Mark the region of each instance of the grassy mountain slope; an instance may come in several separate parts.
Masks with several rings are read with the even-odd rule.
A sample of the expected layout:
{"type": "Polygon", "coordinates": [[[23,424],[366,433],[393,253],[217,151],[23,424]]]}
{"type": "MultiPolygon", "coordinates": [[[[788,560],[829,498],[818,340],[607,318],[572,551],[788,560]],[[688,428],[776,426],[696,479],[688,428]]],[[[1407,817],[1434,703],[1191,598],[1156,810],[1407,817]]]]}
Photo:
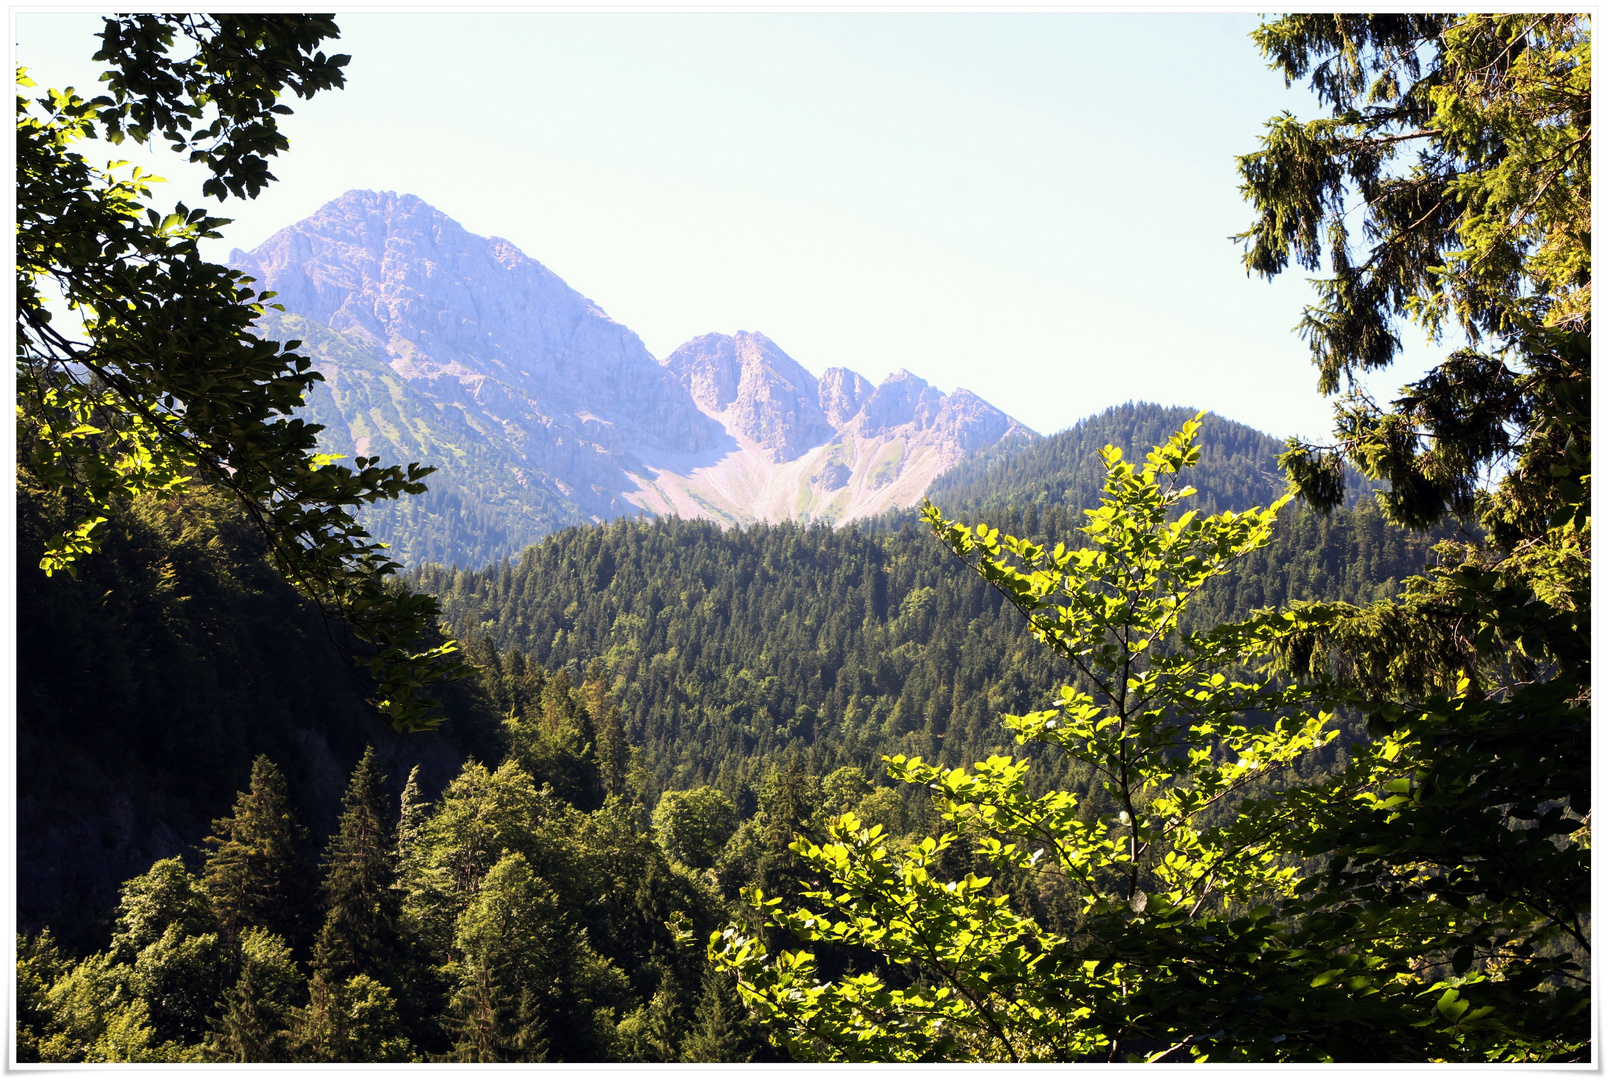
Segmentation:
{"type": "Polygon", "coordinates": [[[520,539],[592,520],[580,507],[560,494],[552,478],[510,455],[500,433],[488,429],[487,420],[471,409],[432,401],[408,385],[379,353],[354,338],[294,314],[278,314],[268,325],[269,336],[300,339],[317,355],[332,361],[320,364],[326,380],[310,394],[303,416],[325,427],[319,438],[322,450],[347,456],[378,456],[386,464],[422,463],[437,466],[425,495],[360,509],[358,516],[371,533],[388,541],[398,562],[444,561],[479,566],[517,547],[520,539]]]}

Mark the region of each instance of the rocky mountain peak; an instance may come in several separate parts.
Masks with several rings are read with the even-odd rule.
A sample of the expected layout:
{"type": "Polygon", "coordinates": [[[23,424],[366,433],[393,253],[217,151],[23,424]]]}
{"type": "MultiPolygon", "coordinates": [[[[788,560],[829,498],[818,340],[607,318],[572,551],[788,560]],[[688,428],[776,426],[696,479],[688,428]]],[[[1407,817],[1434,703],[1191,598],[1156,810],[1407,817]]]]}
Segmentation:
{"type": "Polygon", "coordinates": [[[414,195],[352,190],[249,252],[233,251],[229,262],[274,291],[288,310],[383,352],[396,373],[410,382],[430,382],[433,394],[454,400],[519,397],[536,406],[532,410],[510,403],[497,414],[499,424],[521,411],[553,419],[584,414],[602,422],[605,445],[640,441],[669,450],[692,452],[709,447],[716,433],[632,332],[505,239],[477,236],[414,195]]]}
{"type": "Polygon", "coordinates": [[[856,420],[855,428],[867,434],[884,433],[908,424],[923,428],[931,427],[943,406],[946,397],[930,384],[901,367],[888,376],[866,400],[856,420]]]}
{"type": "Polygon", "coordinates": [[[870,383],[859,374],[843,367],[831,367],[824,372],[819,382],[819,401],[828,422],[839,429],[860,412],[863,403],[873,390],[870,383]]]}
{"type": "Polygon", "coordinates": [[[266,313],[261,328],[276,339],[297,338],[324,376],[303,409],[326,452],[436,465],[425,501],[365,510],[363,521],[403,559],[475,562],[520,548],[559,527],[644,512],[710,517],[732,524],[774,519],[840,523],[916,502],[933,478],[977,449],[1026,430],[973,394],[945,395],[902,368],[876,387],[845,367],[830,368],[818,379],[762,333],[707,334],[689,341],[660,362],[650,355],[637,335],[507,240],[477,235],[414,195],[353,190],[229,262],[277,294],[287,311],[266,313]]]}
{"type": "Polygon", "coordinates": [[[763,334],[743,331],[734,335],[706,334],[685,343],[664,360],[665,367],[675,374],[704,412],[724,419],[728,429],[757,443],[773,462],[792,461],[833,434],[834,430],[821,408],[817,379],[763,334]]]}

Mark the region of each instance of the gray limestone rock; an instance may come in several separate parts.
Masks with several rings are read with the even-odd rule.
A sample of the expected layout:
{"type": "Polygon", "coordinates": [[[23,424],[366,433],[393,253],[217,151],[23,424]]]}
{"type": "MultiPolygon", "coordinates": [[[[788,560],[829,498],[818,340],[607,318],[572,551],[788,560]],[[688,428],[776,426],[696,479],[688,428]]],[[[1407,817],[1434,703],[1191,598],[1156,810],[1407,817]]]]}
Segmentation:
{"type": "Polygon", "coordinates": [[[735,335],[707,334],[683,344],[664,361],[666,368],[675,373],[701,409],[710,414],[725,413],[736,430],[762,447],[774,462],[791,461],[824,442],[836,432],[821,408],[816,378],[761,333],[740,332],[735,335]]]}
{"type": "Polygon", "coordinates": [[[711,448],[719,434],[631,331],[506,240],[476,236],[414,195],[352,190],[249,253],[234,251],[229,262],[275,292],[285,308],[384,353],[397,374],[440,400],[458,402],[527,437],[546,437],[584,429],[605,456],[635,445],[687,454],[711,448]]]}
{"type": "Polygon", "coordinates": [[[862,404],[872,391],[872,385],[859,374],[842,367],[831,367],[824,372],[819,382],[819,401],[828,421],[833,427],[840,428],[860,412],[862,404]]]}

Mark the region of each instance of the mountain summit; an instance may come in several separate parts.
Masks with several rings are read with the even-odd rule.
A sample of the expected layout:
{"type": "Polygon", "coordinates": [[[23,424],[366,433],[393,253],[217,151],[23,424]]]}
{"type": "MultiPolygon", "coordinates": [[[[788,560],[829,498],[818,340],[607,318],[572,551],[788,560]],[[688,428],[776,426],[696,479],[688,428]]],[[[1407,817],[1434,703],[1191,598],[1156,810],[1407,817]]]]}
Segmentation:
{"type": "Polygon", "coordinates": [[[835,434],[820,404],[817,379],[761,333],[740,332],[736,335],[706,334],[683,344],[663,362],[680,380],[702,412],[723,422],[729,431],[754,442],[773,463],[791,461],[835,434]]]}
{"type": "Polygon", "coordinates": [[[434,560],[472,564],[519,548],[558,527],[648,511],[715,518],[730,523],[789,519],[840,522],[912,503],[936,475],[978,449],[1034,433],[966,391],[944,394],[902,369],[876,387],[844,368],[830,368],[819,380],[762,333],[706,334],[656,361],[637,335],[503,238],[477,236],[413,195],[352,190],[249,252],[233,251],[229,262],[275,293],[286,309],[261,320],[270,337],[298,338],[325,378],[307,403],[327,451],[438,465],[428,496],[376,510],[368,524],[405,561],[434,560]]]}

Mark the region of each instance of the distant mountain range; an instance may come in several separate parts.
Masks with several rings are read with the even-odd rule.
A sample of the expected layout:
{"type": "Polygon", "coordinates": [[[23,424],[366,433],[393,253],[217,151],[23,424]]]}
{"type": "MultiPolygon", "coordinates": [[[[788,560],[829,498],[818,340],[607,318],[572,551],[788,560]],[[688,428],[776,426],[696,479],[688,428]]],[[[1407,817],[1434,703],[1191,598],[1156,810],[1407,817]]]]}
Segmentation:
{"type": "Polygon", "coordinates": [[[912,504],[938,475],[978,452],[1028,444],[1038,435],[965,389],[946,395],[902,368],[876,386],[844,367],[828,368],[819,380],[762,333],[706,334],[655,360],[638,336],[504,239],[479,237],[413,195],[352,190],[250,252],[232,251],[229,264],[250,274],[286,308],[261,320],[270,337],[298,340],[326,378],[306,406],[327,451],[436,465],[429,495],[371,511],[366,523],[405,562],[436,561],[469,566],[514,551],[561,527],[647,512],[711,518],[729,524],[790,520],[838,524],[912,504]]]}

